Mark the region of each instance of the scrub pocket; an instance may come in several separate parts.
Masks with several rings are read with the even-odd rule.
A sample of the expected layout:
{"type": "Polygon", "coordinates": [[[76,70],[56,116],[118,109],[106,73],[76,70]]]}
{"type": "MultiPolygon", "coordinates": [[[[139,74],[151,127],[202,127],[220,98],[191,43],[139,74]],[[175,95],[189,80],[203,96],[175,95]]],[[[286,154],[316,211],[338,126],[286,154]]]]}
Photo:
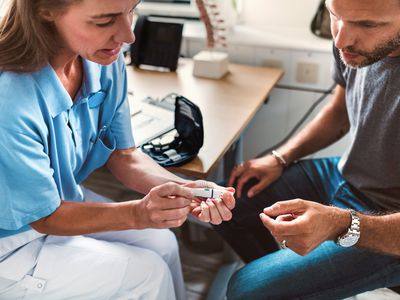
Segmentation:
{"type": "Polygon", "coordinates": [[[32,278],[43,281],[42,290],[28,289],[25,296],[24,300],[61,299],[83,299],[88,300],[109,299],[118,292],[124,279],[128,262],[127,256],[118,252],[118,245],[86,237],[78,236],[67,237],[53,236],[48,236],[38,257],[36,266],[32,275],[32,278]]]}
{"type": "MultiPolygon", "coordinates": [[[[45,239],[45,237],[43,236],[19,248],[0,258],[0,299],[22,299],[27,290],[33,287],[37,287],[38,283],[40,287],[40,280],[36,282],[30,275],[36,264],[37,260],[45,239]]],[[[16,238],[14,242],[18,242],[16,238]]]]}
{"type": "Polygon", "coordinates": [[[80,171],[76,176],[76,180],[78,184],[82,182],[85,179],[96,169],[104,165],[107,161],[111,154],[116,148],[116,143],[115,139],[110,132],[109,128],[103,127],[99,132],[89,153],[80,171]]]}

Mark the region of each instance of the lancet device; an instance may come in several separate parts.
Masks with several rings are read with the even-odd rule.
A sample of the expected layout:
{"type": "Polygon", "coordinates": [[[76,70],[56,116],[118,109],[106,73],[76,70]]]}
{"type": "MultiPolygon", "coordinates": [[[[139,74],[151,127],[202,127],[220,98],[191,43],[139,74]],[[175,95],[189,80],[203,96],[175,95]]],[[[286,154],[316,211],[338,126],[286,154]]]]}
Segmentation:
{"type": "Polygon", "coordinates": [[[221,198],[224,192],[225,194],[226,190],[221,189],[205,188],[191,188],[192,192],[193,192],[194,196],[198,197],[207,198],[212,198],[214,199],[221,198]]]}

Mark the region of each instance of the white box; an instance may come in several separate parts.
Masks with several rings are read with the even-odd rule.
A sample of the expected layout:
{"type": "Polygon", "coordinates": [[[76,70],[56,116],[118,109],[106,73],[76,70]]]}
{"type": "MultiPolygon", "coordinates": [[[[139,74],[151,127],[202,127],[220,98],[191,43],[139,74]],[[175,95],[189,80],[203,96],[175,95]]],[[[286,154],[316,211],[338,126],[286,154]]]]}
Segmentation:
{"type": "Polygon", "coordinates": [[[227,73],[228,69],[228,54],[223,52],[211,51],[201,51],[193,57],[194,62],[193,73],[194,76],[205,77],[207,78],[218,79],[222,77],[227,73]]]}

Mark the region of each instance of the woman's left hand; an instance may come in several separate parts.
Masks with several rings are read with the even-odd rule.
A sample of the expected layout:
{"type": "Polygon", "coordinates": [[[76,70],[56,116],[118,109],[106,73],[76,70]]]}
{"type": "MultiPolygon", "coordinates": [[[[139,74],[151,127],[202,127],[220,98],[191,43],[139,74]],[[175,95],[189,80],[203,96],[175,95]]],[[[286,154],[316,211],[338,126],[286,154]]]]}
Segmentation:
{"type": "Polygon", "coordinates": [[[207,188],[222,189],[227,191],[220,198],[216,199],[212,199],[196,198],[196,200],[192,202],[192,207],[191,214],[195,217],[204,222],[209,222],[215,225],[221,224],[223,221],[227,221],[232,218],[232,214],[231,210],[235,207],[235,199],[233,195],[236,189],[229,187],[228,188],[219,186],[216,183],[200,180],[183,185],[186,187],[195,188],[207,188]]]}

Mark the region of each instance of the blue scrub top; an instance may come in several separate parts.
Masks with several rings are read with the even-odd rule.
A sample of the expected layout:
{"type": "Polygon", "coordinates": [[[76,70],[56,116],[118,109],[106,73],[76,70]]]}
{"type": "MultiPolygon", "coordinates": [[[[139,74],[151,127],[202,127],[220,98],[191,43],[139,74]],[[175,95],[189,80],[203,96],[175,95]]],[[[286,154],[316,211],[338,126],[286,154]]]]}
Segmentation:
{"type": "Polygon", "coordinates": [[[73,102],[59,80],[53,68],[49,65],[34,73],[22,74],[7,72],[0,72],[0,238],[28,230],[30,223],[51,214],[59,207],[61,200],[82,201],[83,195],[79,185],[92,171],[105,164],[114,149],[126,149],[134,146],[134,141],[132,136],[129,106],[127,98],[127,82],[125,64],[121,55],[116,62],[108,66],[102,66],[83,59],[84,77],[81,88],[73,102]]]}

